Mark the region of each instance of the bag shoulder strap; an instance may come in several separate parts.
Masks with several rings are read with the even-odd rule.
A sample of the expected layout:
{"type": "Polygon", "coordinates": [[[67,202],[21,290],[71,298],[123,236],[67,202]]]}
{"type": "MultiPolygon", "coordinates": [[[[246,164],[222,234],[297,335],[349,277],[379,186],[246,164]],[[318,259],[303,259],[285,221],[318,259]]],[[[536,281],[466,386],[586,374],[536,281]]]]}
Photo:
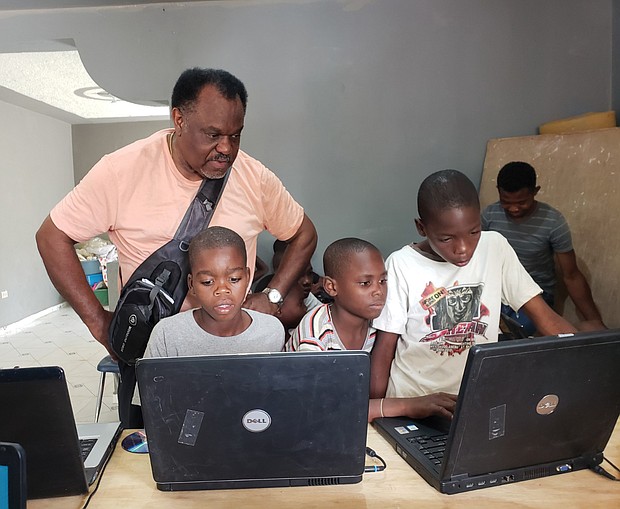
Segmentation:
{"type": "Polygon", "coordinates": [[[220,199],[231,172],[230,168],[223,178],[217,179],[204,178],[202,183],[196,195],[192,201],[181,222],[174,236],[174,239],[183,241],[188,244],[195,235],[207,227],[220,199]]]}
{"type": "Polygon", "coordinates": [[[136,269],[125,286],[138,279],[151,277],[153,269],[162,261],[170,259],[181,262],[187,257],[187,251],[189,247],[189,243],[194,236],[207,227],[218,204],[230,174],[230,169],[222,179],[204,179],[197,193],[186,212],[172,240],[168,242],[149,255],[136,269]],[[178,249],[169,249],[172,244],[177,245],[178,249]],[[165,253],[165,257],[161,256],[165,253]]]}

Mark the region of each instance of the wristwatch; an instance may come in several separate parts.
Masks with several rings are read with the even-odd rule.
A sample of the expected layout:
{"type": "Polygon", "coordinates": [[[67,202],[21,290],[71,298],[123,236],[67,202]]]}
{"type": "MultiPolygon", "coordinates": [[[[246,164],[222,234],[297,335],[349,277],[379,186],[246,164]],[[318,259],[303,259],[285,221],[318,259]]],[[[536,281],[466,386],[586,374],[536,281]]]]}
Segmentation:
{"type": "Polygon", "coordinates": [[[277,289],[273,288],[266,287],[262,292],[262,293],[266,294],[270,303],[275,304],[280,308],[282,305],[284,300],[281,294],[277,289]]]}

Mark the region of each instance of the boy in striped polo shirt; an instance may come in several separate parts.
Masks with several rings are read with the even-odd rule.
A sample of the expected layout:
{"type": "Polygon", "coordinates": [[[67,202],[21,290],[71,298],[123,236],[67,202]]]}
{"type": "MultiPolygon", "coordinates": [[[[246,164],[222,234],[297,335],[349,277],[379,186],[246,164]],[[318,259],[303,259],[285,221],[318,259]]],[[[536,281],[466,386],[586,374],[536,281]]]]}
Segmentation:
{"type": "MultiPolygon", "coordinates": [[[[289,351],[362,350],[369,352],[373,349],[376,332],[370,321],[378,317],[385,304],[387,292],[387,273],[381,253],[374,245],[364,240],[353,238],[345,238],[332,243],[325,251],[323,259],[325,277],[324,284],[325,291],[335,300],[332,304],[324,304],[308,312],[293,331],[285,349],[289,351]]],[[[417,418],[439,415],[450,418],[454,410],[456,400],[456,396],[440,392],[431,395],[411,398],[376,398],[369,401],[369,423],[377,417],[406,416],[417,418]]]]}

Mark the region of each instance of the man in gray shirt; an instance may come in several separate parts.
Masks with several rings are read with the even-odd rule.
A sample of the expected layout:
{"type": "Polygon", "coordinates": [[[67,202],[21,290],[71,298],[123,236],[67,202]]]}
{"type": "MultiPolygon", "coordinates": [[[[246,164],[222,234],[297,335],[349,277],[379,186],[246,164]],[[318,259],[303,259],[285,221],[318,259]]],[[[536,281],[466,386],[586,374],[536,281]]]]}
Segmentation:
{"type": "MultiPolygon", "coordinates": [[[[506,238],[517,254],[522,264],[536,282],[543,290],[543,297],[549,305],[553,307],[556,280],[555,275],[555,259],[557,259],[566,288],[577,309],[583,316],[582,328],[595,329],[605,328],[600,314],[593,300],[591,291],[587,281],[578,267],[568,224],[562,214],[556,209],[535,199],[540,187],[536,185],[536,172],[530,164],[523,162],[510,162],[501,169],[497,178],[499,201],[488,206],[482,213],[481,221],[483,230],[498,231],[506,238]]],[[[526,315],[503,305],[502,312],[516,319],[523,325],[528,335],[535,334],[536,328],[526,315]]]]}

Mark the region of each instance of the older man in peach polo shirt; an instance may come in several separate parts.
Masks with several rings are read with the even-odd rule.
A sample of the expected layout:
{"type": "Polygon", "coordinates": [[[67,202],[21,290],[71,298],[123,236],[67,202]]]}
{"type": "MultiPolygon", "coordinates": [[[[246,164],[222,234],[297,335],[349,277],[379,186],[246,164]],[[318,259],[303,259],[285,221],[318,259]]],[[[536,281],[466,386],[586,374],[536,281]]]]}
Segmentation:
{"type": "MultiPolygon", "coordinates": [[[[117,247],[122,281],[127,281],[136,268],[153,252],[171,239],[204,178],[221,178],[231,172],[210,224],[227,227],[237,232],[246,242],[249,266],[254,270],[257,236],[265,229],[289,245],[267,292],[248,295],[245,307],[275,315],[282,299],[296,282],[313,254],[317,239],[314,226],[277,177],[258,161],[239,149],[247,102],[247,93],[242,82],[226,71],[196,68],[183,72],[174,87],[171,103],[172,129],[163,130],[103,157],[77,186],[51,211],[36,234],[37,245],[52,283],[75,310],[97,340],[108,349],[108,331],[112,315],[101,306],[88,285],[74,250],[74,244],[106,232],[117,247]]],[[[120,363],[122,381],[119,390],[119,414],[124,427],[142,427],[139,409],[130,404],[135,378],[133,367],[120,363]]],[[[185,302],[184,309],[191,307],[191,302],[185,302]]]]}

